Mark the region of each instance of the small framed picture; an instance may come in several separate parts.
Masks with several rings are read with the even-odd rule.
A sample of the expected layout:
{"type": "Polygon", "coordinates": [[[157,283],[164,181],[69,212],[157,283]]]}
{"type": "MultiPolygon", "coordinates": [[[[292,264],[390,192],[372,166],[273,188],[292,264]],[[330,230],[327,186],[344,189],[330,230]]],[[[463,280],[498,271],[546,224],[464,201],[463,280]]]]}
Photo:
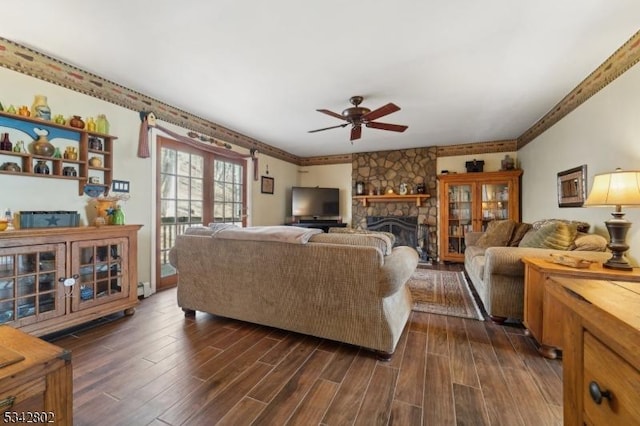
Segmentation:
{"type": "Polygon", "coordinates": [[[261,179],[261,193],[268,194],[274,194],[274,178],[266,176],[262,176],[261,179]]]}
{"type": "Polygon", "coordinates": [[[557,175],[558,179],[557,183],[558,187],[558,207],[578,207],[582,206],[586,198],[586,192],[587,166],[583,165],[571,169],[560,172],[557,175]]]}

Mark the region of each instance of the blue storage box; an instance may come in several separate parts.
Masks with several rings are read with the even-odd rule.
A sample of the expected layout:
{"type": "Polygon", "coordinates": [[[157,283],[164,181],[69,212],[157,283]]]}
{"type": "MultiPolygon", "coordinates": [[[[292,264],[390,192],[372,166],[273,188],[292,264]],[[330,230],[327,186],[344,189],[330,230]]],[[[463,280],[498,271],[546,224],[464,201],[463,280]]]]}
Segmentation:
{"type": "Polygon", "coordinates": [[[39,228],[62,227],[75,227],[79,226],[80,216],[77,211],[20,211],[20,228],[39,228]]]}

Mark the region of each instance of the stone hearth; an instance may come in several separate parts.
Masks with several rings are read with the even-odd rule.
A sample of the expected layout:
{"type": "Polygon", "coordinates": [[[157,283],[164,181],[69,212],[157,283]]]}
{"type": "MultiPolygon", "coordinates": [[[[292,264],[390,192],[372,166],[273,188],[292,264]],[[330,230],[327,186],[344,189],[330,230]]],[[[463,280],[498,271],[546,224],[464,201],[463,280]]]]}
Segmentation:
{"type": "Polygon", "coordinates": [[[354,195],[356,182],[365,182],[365,193],[375,194],[377,190],[384,194],[391,189],[397,194],[400,190],[400,184],[407,184],[410,192],[416,192],[418,184],[424,185],[426,194],[430,195],[419,208],[414,200],[405,202],[390,201],[378,202],[370,202],[366,208],[357,200],[353,200],[352,218],[354,229],[369,229],[368,218],[391,218],[412,217],[416,218],[414,238],[409,241],[412,247],[422,247],[422,242],[426,241],[427,248],[423,260],[427,257],[431,259],[435,258],[437,253],[437,189],[436,166],[437,148],[431,147],[414,149],[360,153],[353,154],[352,173],[352,185],[354,195]]]}

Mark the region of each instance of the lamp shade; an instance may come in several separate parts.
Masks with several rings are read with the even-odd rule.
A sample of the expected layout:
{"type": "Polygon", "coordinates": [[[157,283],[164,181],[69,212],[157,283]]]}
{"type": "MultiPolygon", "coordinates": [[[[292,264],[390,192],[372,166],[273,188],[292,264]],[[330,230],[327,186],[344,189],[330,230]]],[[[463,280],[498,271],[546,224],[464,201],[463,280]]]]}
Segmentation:
{"type": "Polygon", "coordinates": [[[600,174],[595,176],[591,190],[587,199],[583,205],[588,206],[640,206],[640,171],[630,171],[616,170],[615,172],[600,174]]]}

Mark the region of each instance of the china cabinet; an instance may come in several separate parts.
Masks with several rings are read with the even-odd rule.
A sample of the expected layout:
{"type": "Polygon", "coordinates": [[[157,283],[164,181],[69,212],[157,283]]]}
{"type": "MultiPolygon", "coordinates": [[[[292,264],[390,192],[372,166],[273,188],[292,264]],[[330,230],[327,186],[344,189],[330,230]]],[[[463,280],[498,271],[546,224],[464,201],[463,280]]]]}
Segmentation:
{"type": "Polygon", "coordinates": [[[0,233],[0,323],[10,325],[35,335],[43,335],[120,311],[132,315],[137,304],[137,235],[140,225],[124,225],[118,226],[25,229],[0,233]]]}
{"type": "Polygon", "coordinates": [[[46,121],[4,112],[0,112],[0,130],[11,135],[11,140],[14,147],[20,141],[24,141],[22,150],[0,150],[0,164],[18,163],[20,171],[14,167],[8,168],[0,166],[0,174],[76,180],[79,184],[79,195],[84,195],[85,187],[90,184],[92,188],[103,188],[103,192],[107,193],[112,183],[113,167],[113,144],[117,137],[57,123],[53,121],[46,121]],[[33,140],[40,139],[40,132],[45,132],[50,143],[62,153],[59,158],[52,156],[35,154],[29,147],[33,140]],[[45,167],[50,171],[44,174],[45,167]]]}
{"type": "Polygon", "coordinates": [[[462,262],[464,257],[465,244],[464,240],[466,232],[486,230],[488,223],[494,220],[510,219],[516,221],[520,221],[520,178],[523,170],[510,170],[508,171],[468,173],[438,175],[439,187],[440,222],[439,232],[440,238],[440,261],[462,262]]]}

